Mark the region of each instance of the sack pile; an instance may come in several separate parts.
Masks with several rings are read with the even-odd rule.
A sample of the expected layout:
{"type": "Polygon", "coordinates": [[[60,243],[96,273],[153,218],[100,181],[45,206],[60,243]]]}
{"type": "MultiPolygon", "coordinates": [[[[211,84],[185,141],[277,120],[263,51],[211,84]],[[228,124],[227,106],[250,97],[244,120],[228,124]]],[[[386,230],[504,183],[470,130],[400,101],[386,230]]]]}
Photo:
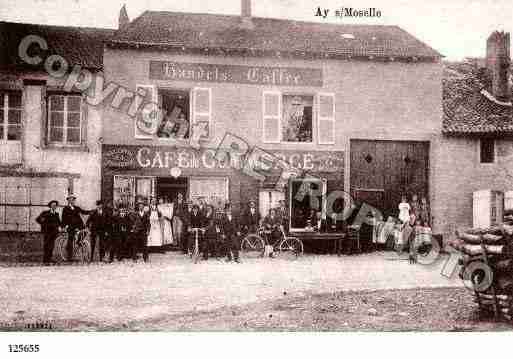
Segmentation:
{"type": "Polygon", "coordinates": [[[457,240],[449,244],[457,250],[462,253],[460,278],[471,281],[474,286],[474,300],[479,306],[480,314],[492,314],[497,318],[504,318],[510,321],[513,319],[513,225],[506,224],[485,229],[471,229],[463,231],[456,231],[457,240]],[[491,283],[485,290],[480,289],[478,284],[491,283]],[[491,278],[487,274],[483,267],[490,269],[491,278]]]}

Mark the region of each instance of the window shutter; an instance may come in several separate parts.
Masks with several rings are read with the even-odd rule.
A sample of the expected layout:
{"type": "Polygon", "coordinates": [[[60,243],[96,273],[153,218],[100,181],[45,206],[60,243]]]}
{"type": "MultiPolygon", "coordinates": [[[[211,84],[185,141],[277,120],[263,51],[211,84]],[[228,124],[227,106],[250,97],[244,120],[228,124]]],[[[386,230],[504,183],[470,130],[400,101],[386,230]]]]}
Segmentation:
{"type": "Polygon", "coordinates": [[[135,138],[140,139],[152,139],[158,127],[157,102],[157,90],[155,86],[151,85],[136,85],[136,93],[141,89],[145,91],[146,95],[135,117],[135,138]],[[154,103],[154,106],[146,106],[150,103],[154,103]]]}
{"type": "Polygon", "coordinates": [[[193,88],[193,112],[191,128],[192,128],[192,139],[197,138],[198,133],[194,134],[194,130],[200,131],[200,137],[197,139],[206,139],[211,138],[212,124],[211,125],[212,117],[212,105],[211,88],[193,88]],[[204,132],[202,133],[202,129],[204,132]]]}
{"type": "Polygon", "coordinates": [[[335,144],[335,95],[331,93],[320,93],[318,96],[318,121],[317,125],[318,139],[319,144],[335,144]]]}
{"type": "Polygon", "coordinates": [[[281,139],[281,106],[282,108],[281,99],[281,92],[276,92],[267,91],[263,93],[263,143],[279,143],[281,139]]]}

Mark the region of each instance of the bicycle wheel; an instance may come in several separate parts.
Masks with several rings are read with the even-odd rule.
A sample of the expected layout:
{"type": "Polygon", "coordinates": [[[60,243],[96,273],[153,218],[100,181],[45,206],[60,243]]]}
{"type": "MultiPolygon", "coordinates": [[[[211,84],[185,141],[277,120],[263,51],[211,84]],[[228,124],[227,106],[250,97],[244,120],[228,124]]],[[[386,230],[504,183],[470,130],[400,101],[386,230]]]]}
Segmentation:
{"type": "Polygon", "coordinates": [[[90,258],[91,253],[91,249],[90,238],[89,234],[82,231],[78,233],[77,238],[74,244],[74,259],[80,262],[88,262],[90,258]]]}
{"type": "Polygon", "coordinates": [[[280,254],[282,253],[286,253],[291,254],[297,257],[303,254],[303,245],[302,241],[295,237],[286,237],[285,239],[280,242],[279,248],[280,254]]]}
{"type": "Polygon", "coordinates": [[[65,232],[60,232],[62,233],[59,233],[56,239],[53,253],[53,257],[55,261],[59,263],[64,261],[67,259],[67,255],[66,251],[67,243],[68,240],[67,235],[65,232]]]}
{"type": "Polygon", "coordinates": [[[194,264],[198,263],[200,255],[199,246],[199,242],[197,239],[195,242],[194,248],[192,254],[192,260],[194,264]]]}
{"type": "Polygon", "coordinates": [[[259,235],[255,234],[249,234],[241,241],[241,253],[244,257],[253,258],[259,257],[263,257],[264,252],[265,248],[265,242],[259,235]]]}

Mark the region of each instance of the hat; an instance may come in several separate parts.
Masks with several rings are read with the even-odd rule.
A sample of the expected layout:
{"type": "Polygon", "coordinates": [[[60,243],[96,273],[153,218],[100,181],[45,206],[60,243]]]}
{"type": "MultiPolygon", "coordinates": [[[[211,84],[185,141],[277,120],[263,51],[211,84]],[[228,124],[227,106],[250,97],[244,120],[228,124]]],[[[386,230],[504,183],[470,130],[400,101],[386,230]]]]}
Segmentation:
{"type": "Polygon", "coordinates": [[[52,207],[51,206],[54,202],[58,207],[59,203],[57,200],[50,200],[52,201],[48,202],[48,207],[52,207]]]}
{"type": "Polygon", "coordinates": [[[250,198],[249,203],[253,203],[256,204],[256,200],[255,199],[251,199],[250,198]]]}
{"type": "Polygon", "coordinates": [[[78,198],[73,194],[69,194],[66,198],[66,200],[74,199],[78,198]]]}

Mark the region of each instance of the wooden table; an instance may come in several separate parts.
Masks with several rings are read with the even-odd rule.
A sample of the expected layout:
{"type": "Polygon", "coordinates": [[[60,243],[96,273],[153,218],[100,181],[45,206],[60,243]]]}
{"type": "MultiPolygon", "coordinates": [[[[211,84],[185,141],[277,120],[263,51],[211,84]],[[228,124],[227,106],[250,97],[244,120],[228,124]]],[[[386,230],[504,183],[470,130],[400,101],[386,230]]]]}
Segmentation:
{"type": "Polygon", "coordinates": [[[336,254],[341,254],[342,241],[346,238],[346,233],[340,232],[331,233],[327,232],[293,232],[288,235],[296,237],[304,243],[305,252],[311,252],[306,249],[313,249],[312,253],[321,253],[325,254],[329,253],[336,254]]]}

